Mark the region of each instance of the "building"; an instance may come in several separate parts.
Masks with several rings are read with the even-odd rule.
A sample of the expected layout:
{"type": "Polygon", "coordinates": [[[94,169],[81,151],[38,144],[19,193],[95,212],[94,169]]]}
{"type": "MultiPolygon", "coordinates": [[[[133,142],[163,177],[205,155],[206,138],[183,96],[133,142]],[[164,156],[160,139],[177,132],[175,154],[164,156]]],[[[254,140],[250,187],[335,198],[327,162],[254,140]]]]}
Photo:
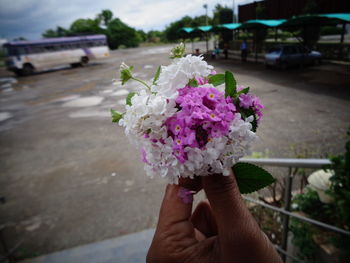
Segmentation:
{"type": "MultiPolygon", "coordinates": [[[[242,22],[253,19],[263,18],[268,19],[285,19],[289,18],[293,16],[302,14],[304,8],[306,4],[309,0],[265,0],[263,1],[255,1],[252,3],[238,6],[238,14],[239,22],[242,22]],[[259,16],[256,11],[258,6],[264,8],[264,17],[259,16]]],[[[312,0],[316,4],[318,9],[317,13],[321,14],[326,13],[350,13],[350,0],[312,0]]]]}

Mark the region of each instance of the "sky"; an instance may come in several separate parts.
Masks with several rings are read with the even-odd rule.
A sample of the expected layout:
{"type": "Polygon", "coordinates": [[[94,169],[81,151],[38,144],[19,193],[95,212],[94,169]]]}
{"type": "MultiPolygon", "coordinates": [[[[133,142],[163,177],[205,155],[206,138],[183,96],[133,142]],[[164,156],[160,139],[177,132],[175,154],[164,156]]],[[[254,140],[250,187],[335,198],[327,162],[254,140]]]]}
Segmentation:
{"type": "Polygon", "coordinates": [[[205,15],[204,3],[208,5],[208,15],[211,16],[214,8],[217,3],[231,7],[234,1],[237,11],[237,5],[252,2],[252,0],[149,0],[48,0],[0,0],[0,38],[5,38],[9,40],[19,37],[24,37],[31,40],[41,38],[41,34],[46,30],[58,26],[68,28],[72,22],[79,18],[93,18],[104,9],[110,9],[114,15],[130,26],[146,31],[153,30],[162,30],[170,23],[177,20],[186,15],[192,16],[205,15]]]}

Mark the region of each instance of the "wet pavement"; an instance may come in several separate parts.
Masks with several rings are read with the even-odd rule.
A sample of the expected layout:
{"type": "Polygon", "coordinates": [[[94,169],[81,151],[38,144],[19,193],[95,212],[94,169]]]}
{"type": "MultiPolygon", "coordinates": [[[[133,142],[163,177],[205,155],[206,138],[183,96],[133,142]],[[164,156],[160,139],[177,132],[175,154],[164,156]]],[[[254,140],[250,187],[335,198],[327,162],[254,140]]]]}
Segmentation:
{"type": "MultiPolygon", "coordinates": [[[[16,256],[29,257],[110,238],[147,229],[155,226],[165,183],[160,179],[149,179],[145,176],[139,154],[126,139],[122,128],[111,122],[109,110],[113,108],[122,112],[127,92],[139,90],[139,85],[133,82],[123,87],[112,82],[122,61],[134,66],[139,78],[150,80],[160,64],[169,64],[169,46],[129,49],[113,51],[108,59],[79,68],[62,68],[26,77],[17,78],[0,68],[0,195],[6,197],[6,203],[0,205],[0,223],[3,227],[2,236],[10,247],[22,241],[16,256]]],[[[301,153],[309,157],[323,157],[329,154],[341,152],[346,139],[345,135],[350,123],[350,71],[348,67],[326,64],[316,68],[312,67],[283,71],[266,69],[260,64],[242,64],[236,61],[218,59],[210,62],[220,73],[227,69],[233,71],[239,84],[250,86],[253,92],[260,96],[266,107],[264,120],[258,130],[259,140],[253,151],[267,153],[271,157],[294,157],[301,153]]]]}

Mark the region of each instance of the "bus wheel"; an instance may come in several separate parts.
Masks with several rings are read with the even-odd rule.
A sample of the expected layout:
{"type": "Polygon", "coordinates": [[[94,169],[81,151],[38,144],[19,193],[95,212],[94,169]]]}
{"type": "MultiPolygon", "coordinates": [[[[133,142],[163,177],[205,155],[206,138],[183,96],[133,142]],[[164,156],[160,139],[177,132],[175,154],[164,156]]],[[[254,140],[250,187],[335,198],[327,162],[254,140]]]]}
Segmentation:
{"type": "Polygon", "coordinates": [[[80,62],[81,66],[84,66],[88,64],[89,60],[89,58],[87,57],[82,57],[81,60],[81,64],[80,62]]]}
{"type": "Polygon", "coordinates": [[[20,75],[25,76],[26,76],[30,75],[34,73],[34,67],[30,64],[24,64],[22,70],[20,71],[20,75]]]}

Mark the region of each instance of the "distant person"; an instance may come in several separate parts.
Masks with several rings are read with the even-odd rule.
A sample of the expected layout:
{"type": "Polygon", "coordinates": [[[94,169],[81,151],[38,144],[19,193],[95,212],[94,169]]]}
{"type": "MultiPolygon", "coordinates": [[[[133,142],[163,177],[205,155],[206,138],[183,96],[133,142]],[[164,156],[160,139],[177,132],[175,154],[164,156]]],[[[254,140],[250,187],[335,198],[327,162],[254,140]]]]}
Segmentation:
{"type": "Polygon", "coordinates": [[[216,58],[219,54],[220,53],[220,49],[216,46],[215,46],[212,52],[211,57],[212,59],[216,59],[216,58]]]}
{"type": "Polygon", "coordinates": [[[228,44],[226,43],[225,42],[223,52],[226,60],[227,58],[228,60],[228,44]]]}
{"type": "Polygon", "coordinates": [[[246,40],[242,40],[244,41],[241,44],[241,48],[240,46],[241,52],[241,60],[242,62],[246,62],[247,61],[248,49],[248,45],[246,40]]]}
{"type": "Polygon", "coordinates": [[[195,50],[195,55],[198,56],[200,55],[200,49],[198,48],[196,49],[195,50]]]}

